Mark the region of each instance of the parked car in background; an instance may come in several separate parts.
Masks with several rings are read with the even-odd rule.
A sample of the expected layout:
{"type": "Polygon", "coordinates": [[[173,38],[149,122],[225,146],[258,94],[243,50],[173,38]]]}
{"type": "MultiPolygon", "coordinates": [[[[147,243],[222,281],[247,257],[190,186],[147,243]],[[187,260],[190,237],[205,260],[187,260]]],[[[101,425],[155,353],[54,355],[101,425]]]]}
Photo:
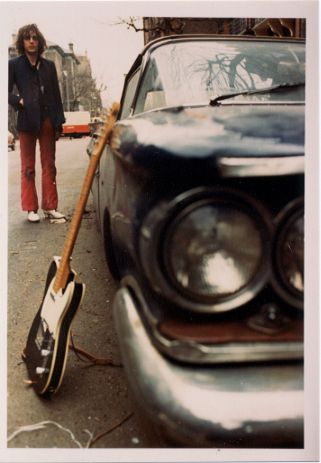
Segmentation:
{"type": "MultiPolygon", "coordinates": [[[[109,268],[119,284],[113,307],[119,342],[129,383],[139,404],[148,418],[167,436],[181,446],[231,448],[302,448],[304,444],[303,358],[304,234],[304,160],[305,44],[299,40],[237,37],[187,36],[163,37],[148,44],[137,58],[126,77],[118,120],[101,159],[92,188],[97,215],[101,228],[109,268]]],[[[90,156],[94,143],[93,139],[88,148],[90,156]]]]}
{"type": "Polygon", "coordinates": [[[9,131],[8,132],[8,149],[10,148],[13,152],[15,149],[15,138],[13,134],[9,131]]]}
{"type": "Polygon", "coordinates": [[[89,111],[69,111],[64,113],[66,121],[63,125],[63,130],[62,135],[66,137],[73,138],[79,138],[83,136],[87,136],[91,134],[91,119],[89,111]]]}

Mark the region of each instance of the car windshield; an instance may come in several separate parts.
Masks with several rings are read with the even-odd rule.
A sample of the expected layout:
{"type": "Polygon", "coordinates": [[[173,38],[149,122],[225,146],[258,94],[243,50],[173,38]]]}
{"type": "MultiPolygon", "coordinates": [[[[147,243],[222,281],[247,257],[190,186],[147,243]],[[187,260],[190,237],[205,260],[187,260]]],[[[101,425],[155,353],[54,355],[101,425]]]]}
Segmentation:
{"type": "Polygon", "coordinates": [[[245,41],[209,40],[176,42],[164,44],[152,51],[136,101],[135,113],[168,106],[207,104],[218,96],[273,87],[281,84],[280,91],[267,92],[239,95],[226,99],[223,104],[233,104],[237,102],[265,102],[269,103],[280,101],[304,101],[304,85],[291,86],[292,84],[305,82],[305,44],[274,41],[257,42],[253,39],[245,41]]]}

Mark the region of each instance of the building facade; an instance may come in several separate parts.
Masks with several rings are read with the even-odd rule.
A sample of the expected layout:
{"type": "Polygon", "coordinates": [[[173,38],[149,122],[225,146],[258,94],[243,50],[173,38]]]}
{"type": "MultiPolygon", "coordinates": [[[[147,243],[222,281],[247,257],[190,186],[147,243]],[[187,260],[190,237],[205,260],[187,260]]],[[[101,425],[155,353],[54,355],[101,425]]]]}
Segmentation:
{"type": "Polygon", "coordinates": [[[193,34],[197,33],[210,34],[264,36],[305,38],[305,19],[277,18],[186,18],[164,17],[143,17],[144,42],[145,44],[159,37],[177,34],[193,34]]]}

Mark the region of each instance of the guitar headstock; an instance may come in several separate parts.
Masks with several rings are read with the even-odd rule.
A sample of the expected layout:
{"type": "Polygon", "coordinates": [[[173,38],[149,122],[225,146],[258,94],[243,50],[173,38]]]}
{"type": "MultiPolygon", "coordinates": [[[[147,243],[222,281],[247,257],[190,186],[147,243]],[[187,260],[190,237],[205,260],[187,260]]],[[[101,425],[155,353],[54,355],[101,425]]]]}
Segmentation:
{"type": "Polygon", "coordinates": [[[108,116],[110,117],[110,116],[114,118],[115,119],[116,119],[120,108],[120,104],[118,102],[114,102],[112,105],[108,116]]]}
{"type": "Polygon", "coordinates": [[[114,102],[109,110],[109,111],[103,125],[100,128],[98,132],[93,135],[93,144],[95,145],[95,149],[91,154],[91,156],[95,156],[100,155],[111,134],[113,126],[116,121],[120,106],[119,103],[114,102]]]}

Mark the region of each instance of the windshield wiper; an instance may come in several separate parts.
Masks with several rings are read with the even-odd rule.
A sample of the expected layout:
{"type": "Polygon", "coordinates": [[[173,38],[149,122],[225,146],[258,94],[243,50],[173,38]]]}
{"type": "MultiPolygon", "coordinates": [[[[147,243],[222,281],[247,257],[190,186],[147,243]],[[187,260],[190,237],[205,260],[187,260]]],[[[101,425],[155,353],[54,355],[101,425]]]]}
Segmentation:
{"type": "Polygon", "coordinates": [[[224,100],[235,97],[235,96],[246,95],[251,95],[263,93],[267,93],[275,91],[281,89],[285,89],[294,88],[298,87],[305,86],[305,82],[290,82],[292,83],[288,83],[276,84],[276,85],[260,89],[246,90],[239,92],[231,93],[220,95],[218,96],[213,99],[211,99],[209,104],[212,106],[218,106],[222,100],[224,100]]]}

